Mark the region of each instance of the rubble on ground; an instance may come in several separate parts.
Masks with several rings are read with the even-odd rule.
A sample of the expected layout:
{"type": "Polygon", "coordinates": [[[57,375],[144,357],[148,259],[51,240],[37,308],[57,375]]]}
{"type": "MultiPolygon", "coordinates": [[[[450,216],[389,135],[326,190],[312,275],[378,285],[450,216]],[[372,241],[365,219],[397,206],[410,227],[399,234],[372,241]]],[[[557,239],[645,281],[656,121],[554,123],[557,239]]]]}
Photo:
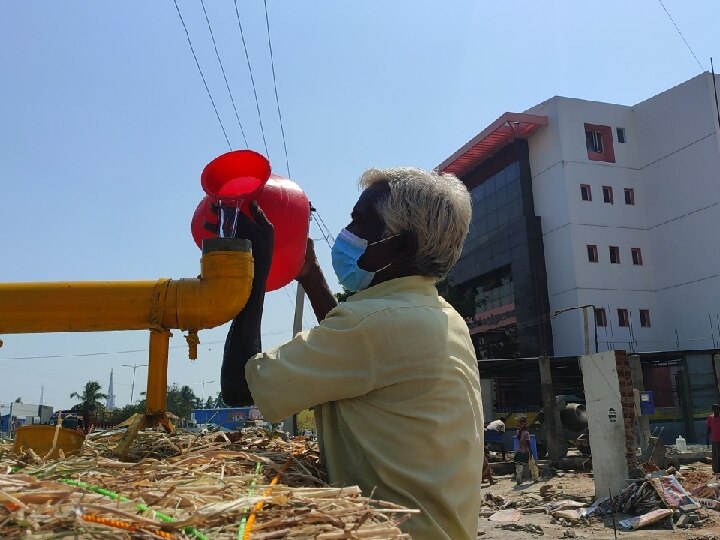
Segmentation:
{"type": "Polygon", "coordinates": [[[544,530],[540,526],[532,524],[526,524],[509,523],[501,525],[497,527],[504,530],[517,531],[528,532],[532,534],[540,536],[544,536],[544,530]]]}

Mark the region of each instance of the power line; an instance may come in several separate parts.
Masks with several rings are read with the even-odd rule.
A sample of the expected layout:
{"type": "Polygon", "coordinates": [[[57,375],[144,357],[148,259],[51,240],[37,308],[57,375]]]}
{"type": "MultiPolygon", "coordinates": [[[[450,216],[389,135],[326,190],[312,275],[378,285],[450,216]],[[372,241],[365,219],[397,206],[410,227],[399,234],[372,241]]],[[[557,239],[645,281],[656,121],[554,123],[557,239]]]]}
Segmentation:
{"type": "Polygon", "coordinates": [[[201,68],[186,25],[180,11],[177,0],[173,0],[175,6],[183,28],[185,32],[189,46],[198,70],[207,93],[220,126],[229,149],[233,150],[226,131],[207,83],[201,68]]]}
{"type": "Polygon", "coordinates": [[[237,4],[237,0],[234,0],[235,10],[237,20],[249,72],[252,86],[261,133],[266,155],[269,160],[269,152],[262,120],[257,91],[255,82],[248,51],[237,4]]]}
{"type": "Polygon", "coordinates": [[[204,0],[201,0],[201,4],[214,49],[224,80],[238,124],[239,125],[245,146],[248,147],[247,139],[242,125],[230,87],[219,52],[205,5],[204,0]]]}
{"type": "Polygon", "coordinates": [[[316,224],[323,238],[332,250],[332,243],[335,240],[329,230],[326,231],[321,225],[316,216],[315,212],[312,212],[311,215],[313,220],[316,224]],[[332,242],[331,241],[332,238],[332,242]]]}
{"type": "MultiPolygon", "coordinates": [[[[59,355],[43,355],[35,356],[13,357],[0,358],[0,361],[11,360],[31,360],[50,359],[73,358],[91,357],[96,356],[114,355],[131,354],[144,352],[148,352],[147,348],[136,349],[116,351],[109,351],[59,355]]],[[[291,330],[281,330],[262,334],[262,337],[291,333],[291,330]]],[[[224,344],[225,340],[204,342],[200,345],[205,345],[224,344]]],[[[168,347],[171,349],[187,348],[187,345],[176,345],[168,347]]]]}
{"type": "Polygon", "coordinates": [[[268,40],[268,44],[270,55],[272,75],[278,115],[280,124],[287,169],[288,177],[291,177],[287,147],[279,99],[276,78],[276,73],[274,65],[273,49],[272,48],[270,28],[269,18],[267,6],[267,0],[263,0],[265,11],[265,17],[268,40]]]}
{"type": "Polygon", "coordinates": [[[693,50],[686,39],[678,26],[668,11],[664,4],[662,0],[658,0],[658,1],[677,31],[695,60],[701,69],[701,71],[705,71],[702,65],[699,61],[693,50]]]}

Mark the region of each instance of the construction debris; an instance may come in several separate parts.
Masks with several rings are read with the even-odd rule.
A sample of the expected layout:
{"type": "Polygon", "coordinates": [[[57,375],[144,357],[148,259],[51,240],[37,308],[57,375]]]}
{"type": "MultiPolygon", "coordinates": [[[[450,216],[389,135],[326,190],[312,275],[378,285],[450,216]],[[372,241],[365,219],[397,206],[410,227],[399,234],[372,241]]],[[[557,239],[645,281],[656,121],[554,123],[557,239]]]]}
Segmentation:
{"type": "Polygon", "coordinates": [[[489,521],[506,522],[515,522],[520,520],[521,516],[521,512],[516,509],[499,510],[488,517],[489,521]]]}
{"type": "Polygon", "coordinates": [[[515,523],[509,523],[501,525],[497,527],[504,530],[519,531],[526,532],[540,536],[544,536],[544,532],[541,526],[530,524],[522,525],[515,523]]]}
{"type": "Polygon", "coordinates": [[[122,431],[103,433],[86,441],[82,455],[60,460],[46,461],[29,452],[13,456],[5,446],[0,446],[0,525],[4,537],[56,538],[60,536],[98,537],[109,534],[129,537],[219,539],[247,538],[252,529],[254,538],[316,538],[320,539],[353,538],[393,539],[408,538],[397,526],[417,511],[365,497],[358,487],[332,488],[325,483],[316,445],[300,437],[287,442],[256,432],[220,434],[205,437],[188,434],[167,435],[159,432],[141,432],[127,453],[133,462],[119,461],[112,457],[112,447],[122,438],[122,431]]]}
{"type": "Polygon", "coordinates": [[[626,529],[636,530],[662,521],[673,516],[673,511],[669,509],[657,509],[642,515],[619,521],[620,526],[626,529]]]}

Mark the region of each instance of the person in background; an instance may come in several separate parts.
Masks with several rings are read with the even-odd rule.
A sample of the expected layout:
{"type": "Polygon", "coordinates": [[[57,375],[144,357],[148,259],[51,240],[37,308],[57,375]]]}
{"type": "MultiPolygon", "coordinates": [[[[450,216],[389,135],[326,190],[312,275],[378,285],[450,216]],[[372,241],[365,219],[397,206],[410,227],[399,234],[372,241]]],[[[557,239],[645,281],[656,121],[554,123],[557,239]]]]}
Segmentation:
{"type": "Polygon", "coordinates": [[[494,480],[493,473],[489,460],[489,454],[488,449],[486,444],[484,451],[484,458],[482,472],[482,481],[488,481],[490,485],[496,484],[496,480],[494,480]]]}
{"type": "Polygon", "coordinates": [[[506,427],[504,422],[505,418],[502,417],[498,419],[491,422],[487,425],[486,429],[496,431],[500,433],[505,433],[506,427]]]}
{"type": "Polygon", "coordinates": [[[489,443],[500,448],[503,462],[506,458],[506,451],[504,443],[502,436],[506,432],[505,417],[502,417],[491,422],[484,428],[488,431],[493,431],[497,433],[499,437],[495,436],[496,440],[489,443]],[[496,442],[497,438],[500,440],[496,442]]]}
{"type": "Polygon", "coordinates": [[[530,470],[529,461],[531,459],[530,434],[527,428],[527,419],[524,415],[517,418],[517,435],[518,447],[514,455],[514,460],[516,471],[516,481],[517,485],[521,485],[525,465],[527,465],[530,470]]]}
{"type": "Polygon", "coordinates": [[[707,427],[706,438],[706,443],[708,447],[712,444],[712,469],[713,473],[720,473],[720,404],[713,404],[712,408],[713,414],[708,417],[706,423],[707,427]]]}
{"type": "Polygon", "coordinates": [[[338,235],[332,250],[332,263],[340,285],[356,293],[338,305],[328,286],[309,242],[304,266],[296,278],[307,294],[320,324],[273,350],[262,352],[260,331],[266,281],[272,257],[273,228],[257,204],[251,205],[252,220],[240,212],[237,237],[251,240],[255,271],[250,298],[232,323],[226,343],[221,374],[222,395],[227,405],[242,406],[254,402],[267,420],[275,422],[313,406],[322,458],[332,486],[359,486],[367,496],[421,510],[399,527],[418,540],[476,540],[483,456],[483,422],[478,365],[466,322],[439,294],[434,284],[450,270],[461,252],[471,219],[470,195],[463,183],[452,175],[407,168],[366,170],[360,181],[363,190],[351,213],[351,222],[338,235]]]}

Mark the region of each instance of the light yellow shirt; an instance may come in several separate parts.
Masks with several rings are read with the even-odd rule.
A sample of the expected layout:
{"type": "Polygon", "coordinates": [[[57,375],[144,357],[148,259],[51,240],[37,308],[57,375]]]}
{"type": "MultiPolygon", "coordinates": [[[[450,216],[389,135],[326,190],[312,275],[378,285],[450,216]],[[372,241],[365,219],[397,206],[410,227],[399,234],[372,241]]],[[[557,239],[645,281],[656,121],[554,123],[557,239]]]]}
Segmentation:
{"type": "Polygon", "coordinates": [[[466,323],[450,305],[439,296],[431,278],[413,276],[387,281],[356,294],[332,310],[320,325],[273,350],[253,357],[246,366],[246,377],[255,402],[266,419],[275,422],[315,405],[319,438],[330,483],[342,485],[359,485],[365,494],[423,511],[401,526],[416,539],[475,539],[481,499],[480,491],[483,453],[483,423],[478,366],[466,323]]]}

